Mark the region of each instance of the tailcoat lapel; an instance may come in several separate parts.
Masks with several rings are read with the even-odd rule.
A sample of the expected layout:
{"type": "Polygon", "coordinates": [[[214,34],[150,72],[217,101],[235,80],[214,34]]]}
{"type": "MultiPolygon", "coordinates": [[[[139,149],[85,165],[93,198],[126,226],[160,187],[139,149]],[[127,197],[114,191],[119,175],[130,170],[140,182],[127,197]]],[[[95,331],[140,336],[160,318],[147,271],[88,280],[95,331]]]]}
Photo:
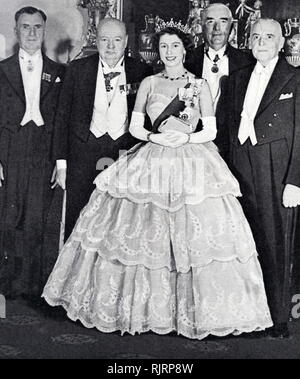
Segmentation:
{"type": "Polygon", "coordinates": [[[291,79],[295,75],[290,69],[290,67],[284,59],[280,58],[275,68],[267,87],[259,107],[256,118],[265,110],[272,101],[274,99],[279,96],[280,92],[291,79]]]}
{"type": "Polygon", "coordinates": [[[93,112],[96,90],[97,79],[99,62],[99,54],[97,53],[92,56],[88,67],[80,73],[80,86],[81,90],[83,107],[81,108],[87,110],[87,119],[91,119],[93,112]]]}
{"type": "Polygon", "coordinates": [[[59,66],[53,62],[44,55],[43,56],[43,67],[41,81],[41,92],[40,101],[42,102],[49,91],[55,82],[58,76],[58,74],[59,66]]]}
{"type": "Polygon", "coordinates": [[[228,45],[226,51],[227,57],[228,55],[229,69],[229,75],[234,72],[238,70],[240,66],[239,65],[239,59],[236,55],[235,49],[228,45]]]}
{"type": "Polygon", "coordinates": [[[11,85],[17,94],[24,103],[25,103],[25,93],[23,83],[22,76],[19,63],[19,58],[18,54],[15,54],[4,62],[2,62],[1,67],[11,85]]]}

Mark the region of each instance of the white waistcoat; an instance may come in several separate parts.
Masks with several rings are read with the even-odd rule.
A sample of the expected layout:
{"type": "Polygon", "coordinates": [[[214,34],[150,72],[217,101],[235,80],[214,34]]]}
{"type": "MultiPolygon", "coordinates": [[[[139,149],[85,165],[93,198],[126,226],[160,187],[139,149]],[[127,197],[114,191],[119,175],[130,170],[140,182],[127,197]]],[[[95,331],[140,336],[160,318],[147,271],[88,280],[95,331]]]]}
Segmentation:
{"type": "Polygon", "coordinates": [[[124,65],[119,63],[112,69],[108,69],[107,65],[99,59],[99,64],[93,113],[92,122],[91,121],[90,131],[98,138],[107,133],[108,133],[114,141],[128,131],[128,119],[127,96],[126,91],[121,91],[120,86],[126,89],[126,77],[124,65]],[[121,74],[112,80],[113,91],[107,94],[106,90],[103,70],[114,72],[121,72],[121,74]]]}
{"type": "Polygon", "coordinates": [[[28,122],[33,121],[38,126],[42,126],[44,123],[40,110],[40,99],[41,81],[43,66],[43,60],[42,55],[40,50],[32,56],[27,53],[22,49],[20,49],[19,56],[19,60],[20,66],[23,82],[25,94],[26,102],[26,109],[25,113],[21,122],[21,126],[25,126],[28,122]],[[33,66],[32,67],[32,71],[27,70],[29,65],[33,66]]]}

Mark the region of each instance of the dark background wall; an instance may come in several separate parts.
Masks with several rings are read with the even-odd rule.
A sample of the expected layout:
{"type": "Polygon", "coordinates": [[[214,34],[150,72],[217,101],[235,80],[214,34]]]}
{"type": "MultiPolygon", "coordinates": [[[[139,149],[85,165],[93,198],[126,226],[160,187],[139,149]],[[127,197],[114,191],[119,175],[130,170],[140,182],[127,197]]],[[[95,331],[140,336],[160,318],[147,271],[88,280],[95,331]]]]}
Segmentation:
{"type": "MultiPolygon", "coordinates": [[[[181,19],[185,21],[188,14],[189,4],[189,0],[125,0],[125,10],[126,7],[130,8],[135,20],[137,30],[140,30],[143,26],[144,15],[152,13],[154,15],[159,14],[162,18],[166,18],[168,19],[172,17],[178,20],[181,19]],[[133,7],[134,11],[132,12],[133,7]]],[[[288,18],[300,16],[300,0],[262,0],[263,2],[262,12],[265,17],[272,17],[281,20],[288,18]]],[[[233,13],[239,4],[239,0],[221,0],[219,1],[211,1],[211,3],[221,2],[226,4],[229,3],[233,13]]],[[[248,0],[247,2],[251,7],[255,0],[248,0]]]]}
{"type": "Polygon", "coordinates": [[[277,19],[280,20],[284,20],[288,18],[296,17],[300,18],[300,0],[263,0],[263,14],[268,17],[272,17],[277,19]]]}
{"type": "MultiPolygon", "coordinates": [[[[145,23],[144,19],[145,15],[153,14],[153,16],[158,15],[164,19],[168,20],[171,18],[185,22],[187,19],[189,11],[189,0],[124,0],[124,17],[129,26],[130,42],[131,47],[136,51],[137,43],[137,37],[142,29],[144,29],[145,23]]],[[[277,19],[280,21],[286,20],[287,18],[300,17],[300,0],[262,0],[263,3],[262,12],[263,17],[269,17],[277,19]]],[[[235,17],[235,11],[240,3],[239,0],[212,0],[211,3],[221,2],[229,5],[235,17]]],[[[255,0],[248,0],[246,4],[253,6],[255,0]]]]}

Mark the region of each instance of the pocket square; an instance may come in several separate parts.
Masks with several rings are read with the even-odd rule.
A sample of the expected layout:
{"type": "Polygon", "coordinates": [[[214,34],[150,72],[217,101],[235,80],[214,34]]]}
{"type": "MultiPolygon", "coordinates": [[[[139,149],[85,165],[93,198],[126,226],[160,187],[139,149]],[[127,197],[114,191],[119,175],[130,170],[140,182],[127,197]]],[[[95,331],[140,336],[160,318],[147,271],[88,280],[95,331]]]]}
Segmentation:
{"type": "Polygon", "coordinates": [[[288,99],[293,97],[293,93],[288,93],[286,94],[281,94],[279,100],[283,100],[288,99]]]}
{"type": "Polygon", "coordinates": [[[55,81],[55,83],[60,83],[61,81],[60,77],[57,77],[55,81]]]}

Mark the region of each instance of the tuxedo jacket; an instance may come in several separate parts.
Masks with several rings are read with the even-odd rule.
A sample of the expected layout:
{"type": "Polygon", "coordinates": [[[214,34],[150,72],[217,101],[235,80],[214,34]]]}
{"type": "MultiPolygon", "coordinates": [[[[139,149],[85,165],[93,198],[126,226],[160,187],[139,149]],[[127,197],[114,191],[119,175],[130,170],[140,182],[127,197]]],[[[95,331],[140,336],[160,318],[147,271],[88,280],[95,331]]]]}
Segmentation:
{"type": "MultiPolygon", "coordinates": [[[[300,71],[289,65],[284,58],[280,58],[275,68],[264,94],[255,118],[254,123],[257,140],[257,146],[271,143],[280,140],[285,140],[286,146],[290,157],[288,162],[282,162],[282,164],[287,166],[285,178],[281,178],[283,183],[300,186],[300,71]]],[[[228,90],[227,109],[230,149],[240,146],[238,138],[238,132],[241,118],[241,114],[248,84],[255,64],[234,73],[229,79],[228,90]]],[[[276,154],[276,150],[272,149],[272,154],[276,154]]]]}
{"type": "MultiPolygon", "coordinates": [[[[226,100],[228,87],[228,77],[223,77],[220,82],[221,95],[218,102],[216,111],[217,125],[218,132],[215,142],[219,148],[221,154],[226,159],[228,143],[228,137],[226,121],[226,106],[224,102],[226,100]]],[[[252,54],[245,53],[229,45],[228,45],[226,52],[229,63],[229,75],[242,68],[248,66],[254,62],[252,54]]],[[[205,43],[194,50],[190,56],[188,57],[185,65],[188,70],[198,77],[202,77],[205,53],[205,43]]]]}
{"type": "MultiPolygon", "coordinates": [[[[3,129],[8,129],[12,134],[17,132],[26,110],[26,100],[18,54],[16,54],[0,62],[0,140],[3,129]]],[[[51,147],[56,111],[58,104],[60,90],[64,79],[65,67],[51,60],[47,56],[43,55],[43,66],[41,83],[40,102],[40,109],[45,125],[43,126],[48,134],[49,151],[51,147]]]]}
{"type": "MultiPolygon", "coordinates": [[[[53,155],[55,159],[67,159],[69,146],[72,142],[72,139],[77,138],[84,142],[87,142],[90,134],[90,126],[93,114],[96,89],[99,61],[99,53],[74,61],[68,67],[60,98],[60,102],[55,125],[54,144],[54,148],[53,155]]],[[[145,77],[152,74],[152,69],[146,64],[132,58],[125,57],[125,63],[126,83],[133,85],[139,84],[145,77]]],[[[136,92],[127,94],[128,114],[129,123],[136,98],[136,92]]]]}

